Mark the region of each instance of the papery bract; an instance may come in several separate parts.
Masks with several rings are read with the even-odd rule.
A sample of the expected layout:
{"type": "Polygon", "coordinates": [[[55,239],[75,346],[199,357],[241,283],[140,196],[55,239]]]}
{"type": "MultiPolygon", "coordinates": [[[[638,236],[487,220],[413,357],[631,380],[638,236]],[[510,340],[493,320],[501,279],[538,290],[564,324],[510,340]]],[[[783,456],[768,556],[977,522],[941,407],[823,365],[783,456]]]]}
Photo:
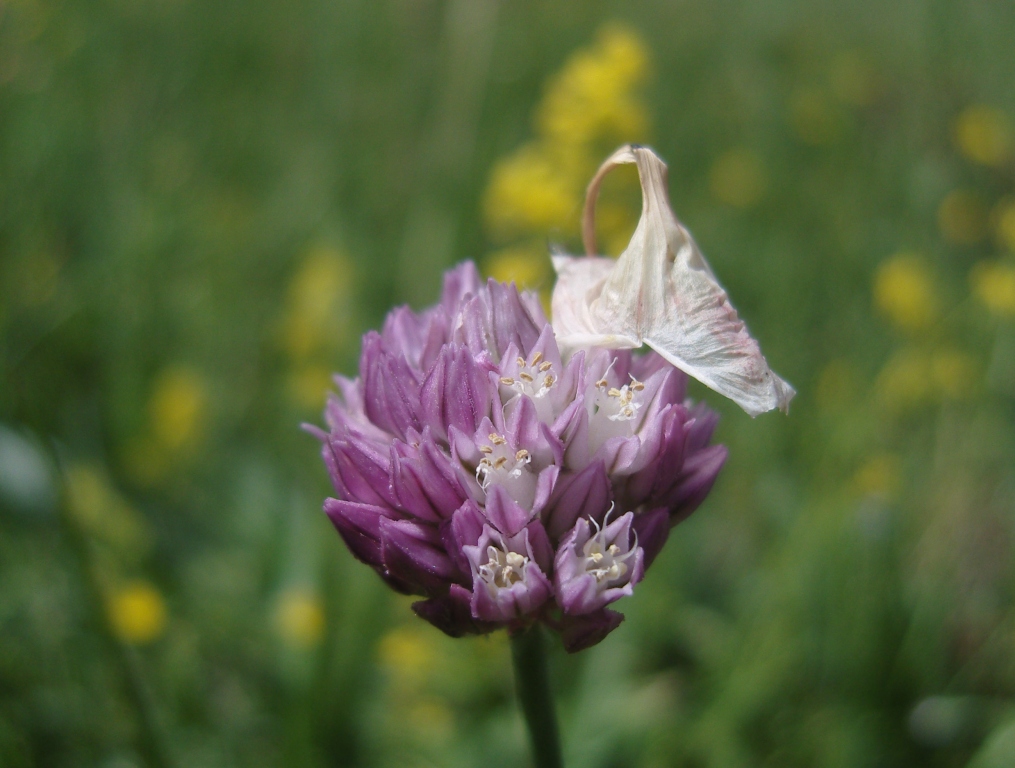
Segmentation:
{"type": "Polygon", "coordinates": [[[557,256],[552,260],[559,277],[553,293],[553,325],[559,345],[566,350],[591,347],[618,349],[648,345],[671,364],[734,401],[753,417],[777,407],[785,412],[795,392],[792,387],[771,371],[756,342],[749,334],[689,232],[677,220],[668,202],[666,165],[650,150],[636,145],[622,147],[603,163],[589,186],[583,223],[586,257],[557,256]],[[642,216],[628,246],[617,260],[596,256],[593,214],[600,184],[607,172],[624,163],[637,165],[643,194],[642,216]]]}

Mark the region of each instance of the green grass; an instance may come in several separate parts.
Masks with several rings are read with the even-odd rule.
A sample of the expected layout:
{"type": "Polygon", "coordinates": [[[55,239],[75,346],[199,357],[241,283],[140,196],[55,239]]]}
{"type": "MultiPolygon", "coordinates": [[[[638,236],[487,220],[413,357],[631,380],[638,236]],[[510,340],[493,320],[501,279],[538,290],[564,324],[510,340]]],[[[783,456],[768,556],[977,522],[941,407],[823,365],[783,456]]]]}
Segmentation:
{"type": "Polygon", "coordinates": [[[392,304],[432,302],[444,267],[501,246],[483,220],[482,196],[494,164],[534,136],[533,115],[549,78],[608,21],[621,21],[643,38],[653,69],[644,91],[655,149],[669,162],[673,208],[693,232],[775,369],[800,390],[789,418],[771,413],[754,421],[701,386],[692,391],[724,414],[718,435],[731,457],[708,503],[680,528],[624,610],[629,619],[601,645],[574,658],[552,649],[567,764],[608,767],[1009,766],[1015,708],[1015,474],[1015,327],[973,295],[969,275],[977,263],[1014,260],[996,226],[1015,185],[1015,154],[984,165],[956,140],[956,124],[970,106],[987,105],[1015,125],[1015,12],[1010,3],[596,2],[248,2],[0,0],[0,603],[0,765],[21,766],[172,766],[526,766],[505,637],[452,641],[421,623],[346,551],[319,509],[330,488],[314,441],[297,427],[321,417],[311,395],[321,370],[354,372],[360,332],[378,325],[392,304]],[[915,331],[894,325],[872,298],[877,267],[898,252],[915,252],[937,298],[933,318],[915,331]],[[154,586],[166,609],[144,642],[122,645],[89,589],[110,596],[138,581],[154,586]],[[339,297],[306,315],[322,325],[304,349],[291,340],[300,274],[312,264],[335,276],[339,297]],[[731,150],[746,150],[762,167],[761,192],[741,208],[716,193],[715,164],[731,150]],[[941,203],[952,190],[972,190],[980,201],[963,238],[941,223],[941,203]],[[917,393],[884,372],[901,359],[917,359],[917,393]]]}

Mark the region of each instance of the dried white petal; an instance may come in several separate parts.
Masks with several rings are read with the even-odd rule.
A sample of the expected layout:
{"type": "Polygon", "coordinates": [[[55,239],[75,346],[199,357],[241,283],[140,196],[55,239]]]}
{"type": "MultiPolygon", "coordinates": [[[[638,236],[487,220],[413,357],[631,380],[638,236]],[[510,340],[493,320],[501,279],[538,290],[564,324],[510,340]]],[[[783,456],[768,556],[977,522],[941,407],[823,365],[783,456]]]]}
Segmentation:
{"type": "Polygon", "coordinates": [[[777,407],[785,412],[796,391],[770,370],[757,342],[749,334],[688,231],[677,220],[668,203],[666,165],[649,149],[631,144],[618,150],[603,164],[589,185],[583,222],[583,233],[588,257],[553,257],[558,277],[552,300],[554,332],[563,348],[594,346],[631,349],[644,343],[680,369],[737,403],[752,417],[777,407]],[[596,250],[593,225],[594,205],[604,174],[621,164],[637,164],[643,195],[642,216],[628,246],[617,261],[592,256],[596,250]]]}

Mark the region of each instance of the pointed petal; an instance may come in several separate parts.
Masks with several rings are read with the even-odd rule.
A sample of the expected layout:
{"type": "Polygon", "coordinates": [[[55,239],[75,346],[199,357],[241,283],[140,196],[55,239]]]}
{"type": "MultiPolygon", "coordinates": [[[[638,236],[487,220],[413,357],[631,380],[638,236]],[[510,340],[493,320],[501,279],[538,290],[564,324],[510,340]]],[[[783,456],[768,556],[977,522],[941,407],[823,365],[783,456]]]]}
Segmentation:
{"type": "Polygon", "coordinates": [[[562,622],[561,633],[565,649],[568,653],[573,653],[583,650],[599,643],[624,620],[624,615],[605,608],[595,613],[582,616],[566,616],[562,622]]]}

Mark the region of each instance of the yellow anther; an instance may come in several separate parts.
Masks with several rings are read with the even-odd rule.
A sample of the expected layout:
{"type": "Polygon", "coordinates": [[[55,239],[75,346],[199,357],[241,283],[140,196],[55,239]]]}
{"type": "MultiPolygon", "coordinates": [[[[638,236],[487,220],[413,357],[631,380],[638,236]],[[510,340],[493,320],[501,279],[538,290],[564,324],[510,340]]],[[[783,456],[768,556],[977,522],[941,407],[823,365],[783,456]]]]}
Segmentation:
{"type": "Polygon", "coordinates": [[[552,368],[552,363],[549,361],[543,361],[539,366],[539,372],[545,372],[552,368]]]}
{"type": "Polygon", "coordinates": [[[500,383],[508,386],[512,386],[515,382],[514,378],[508,377],[500,377],[500,383]]]}
{"type": "Polygon", "coordinates": [[[621,391],[615,388],[610,388],[607,393],[608,396],[618,398],[622,395],[621,391]]]}
{"type": "Polygon", "coordinates": [[[518,367],[521,368],[526,366],[526,363],[523,357],[518,357],[516,361],[518,367]]]}
{"type": "Polygon", "coordinates": [[[519,373],[519,378],[527,383],[531,383],[535,380],[531,375],[523,371],[523,372],[519,373]]]}
{"type": "Polygon", "coordinates": [[[534,367],[541,361],[543,357],[542,353],[537,351],[532,358],[531,366],[534,367]]]}
{"type": "Polygon", "coordinates": [[[503,467],[507,462],[507,458],[502,456],[496,459],[493,463],[494,469],[499,469],[503,467]]]}
{"type": "Polygon", "coordinates": [[[521,449],[517,451],[515,457],[516,461],[520,461],[525,459],[529,456],[529,452],[525,449],[521,449]]]}
{"type": "Polygon", "coordinates": [[[630,386],[633,391],[644,391],[645,387],[644,383],[636,380],[632,380],[632,382],[630,386]]]}
{"type": "Polygon", "coordinates": [[[491,442],[495,445],[503,445],[507,443],[507,440],[502,436],[496,433],[490,433],[488,437],[491,442]]]}
{"type": "Polygon", "coordinates": [[[479,448],[480,453],[489,454],[493,452],[493,448],[489,446],[485,445],[484,445],[479,448]]]}
{"type": "Polygon", "coordinates": [[[599,380],[598,380],[595,385],[598,388],[603,389],[601,388],[606,388],[608,385],[608,381],[604,378],[599,380]]]}
{"type": "Polygon", "coordinates": [[[552,374],[546,376],[543,383],[543,386],[548,389],[554,385],[556,380],[552,374]]]}

